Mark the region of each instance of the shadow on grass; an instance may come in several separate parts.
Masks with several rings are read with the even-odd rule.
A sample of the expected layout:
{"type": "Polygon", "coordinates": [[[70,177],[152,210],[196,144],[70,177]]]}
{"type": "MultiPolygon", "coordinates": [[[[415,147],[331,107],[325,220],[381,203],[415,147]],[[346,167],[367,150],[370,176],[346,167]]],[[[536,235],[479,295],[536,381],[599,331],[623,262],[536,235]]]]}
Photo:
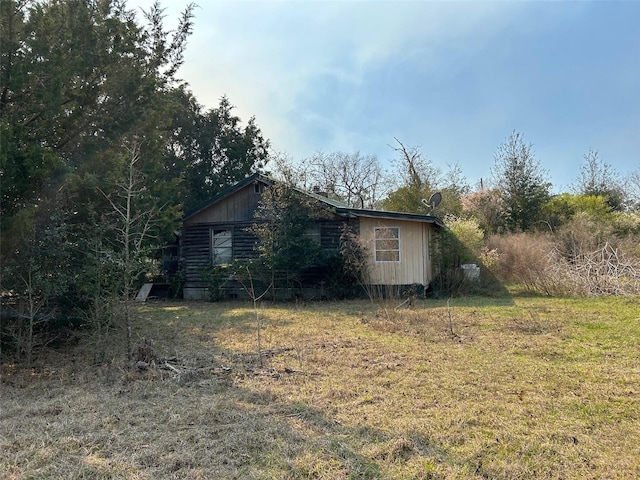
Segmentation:
{"type": "MultiPolygon", "coordinates": [[[[316,405],[287,399],[287,384],[298,381],[296,388],[303,388],[305,382],[313,383],[309,374],[280,366],[271,361],[280,351],[258,349],[254,341],[257,330],[255,313],[248,302],[169,304],[156,302],[136,308],[134,327],[135,350],[147,367],[126,371],[120,358],[125,337],[122,331],[100,348],[110,352],[97,358],[89,337],[40,378],[25,371],[26,380],[20,384],[7,383],[3,386],[3,413],[0,417],[0,432],[11,432],[0,437],[0,468],[15,473],[15,478],[241,478],[320,478],[339,479],[415,478],[438,470],[440,464],[449,462],[447,452],[424,434],[389,431],[352,420],[342,424],[329,401],[316,405]],[[225,342],[230,334],[239,335],[238,348],[225,342]]],[[[279,306],[258,312],[267,321],[282,326],[291,321],[278,317],[279,306]]],[[[349,308],[369,308],[369,302],[358,302],[349,308]]],[[[332,310],[339,309],[340,302],[321,305],[332,310]]]]}
{"type": "MultiPolygon", "coordinates": [[[[273,390],[286,391],[287,382],[311,382],[309,374],[286,367],[273,368],[273,358],[294,348],[267,349],[246,351],[224,346],[220,339],[232,330],[244,338],[244,349],[256,339],[257,321],[250,304],[226,302],[222,304],[202,304],[190,313],[182,326],[190,326],[188,338],[180,341],[194,350],[188,359],[175,358],[174,366],[179,374],[168,372],[190,400],[194,394],[199,402],[184,402],[179,408],[190,410],[177,431],[188,429],[191,461],[172,466],[179,477],[194,476],[194,470],[203,466],[196,458],[209,458],[206,468],[214,469],[217,478],[340,478],[366,479],[389,478],[388,469],[395,464],[415,464],[416,473],[434,468],[446,455],[427,438],[418,434],[388,432],[366,426],[341,424],[332,414],[330,406],[323,408],[305,403],[287,401],[283,393],[275,394],[273,390]]],[[[278,304],[274,308],[258,311],[264,320],[280,327],[292,322],[277,316],[282,304],[278,304]]],[[[181,324],[180,319],[168,318],[172,328],[181,324]]],[[[333,309],[338,303],[323,306],[333,309]]]]}
{"type": "MultiPolygon", "coordinates": [[[[346,426],[335,420],[326,412],[303,403],[292,403],[277,406],[277,414],[286,418],[282,439],[292,449],[283,456],[289,458],[285,469],[292,478],[315,478],[322,472],[323,478],[339,478],[368,479],[387,478],[385,471],[389,466],[399,462],[406,463],[419,457],[422,465],[429,463],[435,464],[442,461],[443,455],[428,439],[418,433],[405,436],[395,434],[367,426],[346,426]]],[[[274,438],[271,445],[277,445],[280,441],[274,438]]]]}
{"type": "Polygon", "coordinates": [[[32,380],[27,388],[3,384],[3,405],[0,426],[0,468],[18,478],[211,478],[228,479],[289,478],[373,479],[388,478],[387,471],[390,466],[418,462],[422,469],[441,461],[445,455],[426,438],[418,434],[403,435],[365,426],[344,426],[326,410],[302,402],[291,402],[269,390],[269,382],[278,381],[268,367],[260,372],[244,370],[223,373],[215,368],[201,367],[180,365],[180,373],[153,370],[120,372],[119,376],[100,368],[76,370],[64,378],[52,376],[40,381],[32,380]],[[240,385],[243,375],[263,375],[265,389],[259,390],[240,385]]]}

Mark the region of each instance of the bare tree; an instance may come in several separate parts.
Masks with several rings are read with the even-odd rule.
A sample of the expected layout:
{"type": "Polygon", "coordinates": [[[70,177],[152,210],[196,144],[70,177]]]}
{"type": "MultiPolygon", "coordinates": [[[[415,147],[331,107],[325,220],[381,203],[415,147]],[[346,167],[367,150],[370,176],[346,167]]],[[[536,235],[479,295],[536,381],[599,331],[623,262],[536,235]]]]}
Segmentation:
{"type": "Polygon", "coordinates": [[[632,209],[640,209],[640,168],[631,173],[627,179],[626,184],[626,190],[628,198],[628,206],[632,209]]]}
{"type": "Polygon", "coordinates": [[[310,158],[297,162],[285,154],[281,153],[273,153],[269,161],[274,170],[273,175],[287,184],[304,190],[317,192],[340,201],[352,207],[361,208],[374,208],[388,192],[390,183],[388,176],[375,156],[364,156],[357,152],[350,154],[339,152],[327,153],[318,152],[310,158]]]}
{"type": "Polygon", "coordinates": [[[49,304],[51,287],[46,287],[53,282],[43,278],[42,272],[36,262],[28,261],[25,270],[18,270],[15,275],[21,285],[22,295],[19,300],[16,310],[17,321],[15,330],[12,335],[18,355],[23,354],[26,358],[26,364],[29,368],[32,363],[34,350],[38,346],[46,343],[46,339],[39,342],[36,330],[38,326],[47,324],[54,316],[54,310],[49,304]]]}
{"type": "Polygon", "coordinates": [[[376,156],[364,156],[357,152],[349,154],[341,152],[335,152],[330,154],[318,153],[308,160],[310,176],[319,190],[343,202],[352,207],[372,209],[386,194],[388,182],[384,182],[386,174],[376,156]]]}
{"type": "Polygon", "coordinates": [[[441,204],[432,210],[432,213],[442,217],[449,215],[453,215],[457,217],[461,216],[463,209],[462,198],[466,195],[470,193],[471,188],[459,165],[456,164],[452,165],[448,165],[448,169],[441,177],[441,184],[434,187],[441,192],[442,198],[441,204]]]}
{"type": "Polygon", "coordinates": [[[258,304],[274,285],[273,282],[264,288],[261,293],[258,293],[255,288],[252,274],[250,269],[247,265],[245,268],[248,281],[248,285],[244,280],[242,276],[238,275],[236,277],[251,299],[253,303],[253,308],[256,322],[257,336],[257,345],[259,362],[261,367],[263,366],[262,337],[262,333],[264,325],[264,321],[259,311],[258,304]]]}
{"type": "Polygon", "coordinates": [[[301,162],[297,162],[290,156],[283,152],[272,152],[269,158],[270,167],[274,170],[270,173],[275,178],[282,181],[286,184],[305,190],[311,190],[313,181],[311,177],[310,167],[307,163],[301,162]]]}
{"type": "Polygon", "coordinates": [[[140,143],[135,140],[130,144],[124,144],[126,154],[123,175],[120,181],[116,181],[116,189],[114,193],[109,194],[102,192],[112,208],[112,221],[111,226],[115,233],[114,240],[120,271],[122,288],[120,294],[124,308],[124,320],[126,331],[127,360],[131,360],[132,352],[131,342],[132,332],[131,318],[129,310],[129,301],[133,295],[133,290],[137,277],[145,270],[146,250],[147,242],[150,238],[154,220],[161,208],[153,205],[153,200],[149,198],[144,176],[141,171],[140,163],[140,143]]]}
{"type": "Polygon", "coordinates": [[[414,146],[410,147],[406,146],[399,140],[394,138],[398,146],[390,146],[397,154],[394,164],[399,182],[395,182],[394,189],[384,200],[382,204],[387,210],[436,215],[442,217],[449,215],[461,216],[462,210],[461,197],[469,192],[470,188],[458,164],[448,165],[448,170],[444,172],[430,160],[421,154],[420,147],[414,146]],[[434,209],[426,201],[434,192],[440,192],[442,200],[434,209]]]}
{"type": "Polygon", "coordinates": [[[3,294],[0,304],[0,334],[12,346],[17,358],[23,356],[29,367],[37,350],[54,339],[50,322],[60,315],[61,308],[60,299],[72,278],[69,252],[74,248],[75,243],[70,237],[66,222],[66,214],[56,209],[57,204],[44,200],[41,205],[35,205],[23,210],[13,226],[11,236],[5,236],[2,240],[4,254],[0,264],[2,274],[0,288],[3,294]]]}
{"type": "Polygon", "coordinates": [[[402,180],[403,186],[420,191],[429,189],[440,183],[441,171],[432,162],[422,155],[419,146],[406,147],[401,141],[394,137],[398,146],[390,146],[399,156],[395,161],[398,172],[402,180]]]}

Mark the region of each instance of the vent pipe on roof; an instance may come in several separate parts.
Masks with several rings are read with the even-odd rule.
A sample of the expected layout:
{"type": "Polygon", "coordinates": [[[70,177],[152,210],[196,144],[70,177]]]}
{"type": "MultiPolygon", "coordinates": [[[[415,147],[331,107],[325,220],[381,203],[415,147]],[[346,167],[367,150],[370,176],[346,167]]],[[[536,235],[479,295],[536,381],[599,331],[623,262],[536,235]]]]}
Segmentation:
{"type": "Polygon", "coordinates": [[[312,192],[317,195],[325,197],[329,197],[328,196],[327,192],[321,190],[320,187],[316,185],[312,187],[312,192]]]}

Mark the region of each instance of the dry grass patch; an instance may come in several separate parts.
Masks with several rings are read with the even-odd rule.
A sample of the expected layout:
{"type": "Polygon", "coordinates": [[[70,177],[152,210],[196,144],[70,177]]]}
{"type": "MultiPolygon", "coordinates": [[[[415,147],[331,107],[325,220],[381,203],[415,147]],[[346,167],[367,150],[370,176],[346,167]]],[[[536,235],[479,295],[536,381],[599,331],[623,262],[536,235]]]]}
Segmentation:
{"type": "Polygon", "coordinates": [[[450,302],[424,301],[409,309],[358,302],[262,306],[256,314],[250,304],[152,304],[138,307],[135,323],[138,343],[147,348],[150,369],[141,372],[121,369],[120,345],[97,346],[85,340],[69,352],[53,352],[40,369],[29,375],[15,366],[3,365],[0,417],[0,471],[2,478],[105,478],[406,479],[634,478],[640,475],[639,369],[640,318],[637,299],[558,299],[518,298],[511,300],[462,299],[450,302]],[[96,360],[95,351],[102,348],[106,353],[96,360]]]}

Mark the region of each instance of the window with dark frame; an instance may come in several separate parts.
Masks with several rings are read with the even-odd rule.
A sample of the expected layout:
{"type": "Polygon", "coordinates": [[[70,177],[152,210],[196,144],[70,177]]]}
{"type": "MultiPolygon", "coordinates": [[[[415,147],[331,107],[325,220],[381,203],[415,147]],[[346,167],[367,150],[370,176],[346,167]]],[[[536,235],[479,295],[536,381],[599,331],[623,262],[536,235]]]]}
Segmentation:
{"type": "Polygon", "coordinates": [[[221,265],[231,263],[233,256],[233,246],[232,231],[227,229],[211,229],[211,253],[212,265],[221,265]]]}
{"type": "Polygon", "coordinates": [[[374,253],[376,262],[400,262],[400,246],[399,227],[374,227],[374,253]]]}
{"type": "Polygon", "coordinates": [[[321,245],[321,229],[320,225],[313,225],[308,228],[304,234],[305,237],[309,239],[314,243],[318,245],[321,245]]]}

